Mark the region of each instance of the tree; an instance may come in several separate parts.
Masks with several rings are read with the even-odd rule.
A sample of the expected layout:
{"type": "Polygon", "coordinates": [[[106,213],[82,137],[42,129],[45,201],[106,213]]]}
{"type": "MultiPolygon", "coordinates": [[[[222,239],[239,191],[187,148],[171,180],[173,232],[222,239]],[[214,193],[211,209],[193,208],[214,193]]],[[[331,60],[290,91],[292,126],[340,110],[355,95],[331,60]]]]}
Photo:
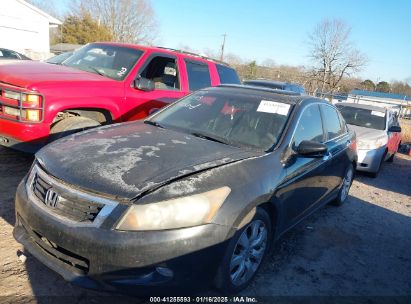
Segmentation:
{"type": "Polygon", "coordinates": [[[361,84],[362,88],[365,90],[371,91],[375,91],[376,87],[376,86],[372,80],[368,79],[364,80],[361,84]]]}
{"type": "Polygon", "coordinates": [[[388,82],[384,81],[380,81],[376,86],[376,91],[380,92],[384,92],[386,93],[390,92],[390,86],[388,82]]]}
{"type": "Polygon", "coordinates": [[[405,79],[405,81],[404,82],[398,81],[393,81],[390,86],[391,87],[391,91],[392,93],[401,94],[411,97],[411,85],[408,84],[405,79]]]}
{"type": "Polygon", "coordinates": [[[335,91],[344,76],[349,76],[356,72],[360,71],[366,64],[366,57],[358,50],[352,44],[349,39],[351,29],[342,20],[325,20],[317,25],[311,34],[309,34],[310,56],[314,64],[311,75],[319,85],[320,92],[328,91],[331,95],[335,91]]]}
{"type": "Polygon", "coordinates": [[[155,14],[149,0],[81,0],[81,7],[86,10],[110,30],[113,35],[113,40],[118,42],[147,44],[152,44],[156,39],[158,35],[157,30],[157,24],[155,18],[155,14]]]}
{"type": "Polygon", "coordinates": [[[251,79],[256,78],[257,70],[257,65],[255,60],[253,61],[251,61],[248,65],[247,63],[246,70],[246,74],[244,76],[245,79],[251,79]]]}
{"type": "Polygon", "coordinates": [[[85,44],[90,42],[101,41],[108,41],[112,40],[113,36],[109,29],[103,25],[99,25],[99,23],[95,20],[92,17],[87,11],[81,11],[79,16],[72,15],[68,15],[65,19],[63,23],[62,32],[62,42],[66,43],[79,44],[85,44]]]}

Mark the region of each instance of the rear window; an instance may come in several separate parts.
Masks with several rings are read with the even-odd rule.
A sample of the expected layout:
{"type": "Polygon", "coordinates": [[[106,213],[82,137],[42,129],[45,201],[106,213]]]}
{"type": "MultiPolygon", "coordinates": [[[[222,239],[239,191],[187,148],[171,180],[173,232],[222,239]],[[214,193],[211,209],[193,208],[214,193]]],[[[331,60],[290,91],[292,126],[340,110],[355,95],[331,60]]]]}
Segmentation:
{"type": "Polygon", "coordinates": [[[232,68],[222,65],[216,64],[218,65],[216,65],[221,84],[241,84],[241,82],[236,71],[232,68]]]}
{"type": "Polygon", "coordinates": [[[187,71],[189,83],[189,89],[190,91],[194,91],[207,87],[211,86],[211,80],[208,66],[209,65],[198,62],[191,61],[185,60],[187,71]]]}

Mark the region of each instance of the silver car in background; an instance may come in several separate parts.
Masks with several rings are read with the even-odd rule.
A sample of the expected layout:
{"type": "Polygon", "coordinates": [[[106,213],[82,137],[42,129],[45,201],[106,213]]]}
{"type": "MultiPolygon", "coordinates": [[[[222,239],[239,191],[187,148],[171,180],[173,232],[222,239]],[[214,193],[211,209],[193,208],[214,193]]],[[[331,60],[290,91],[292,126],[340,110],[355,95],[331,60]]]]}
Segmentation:
{"type": "Polygon", "coordinates": [[[396,151],[397,151],[401,141],[401,129],[395,112],[385,108],[375,106],[353,103],[347,103],[343,102],[336,105],[351,130],[355,131],[357,136],[357,151],[358,155],[357,170],[362,171],[369,172],[372,177],[376,177],[380,169],[382,162],[386,160],[392,162],[396,151]]]}

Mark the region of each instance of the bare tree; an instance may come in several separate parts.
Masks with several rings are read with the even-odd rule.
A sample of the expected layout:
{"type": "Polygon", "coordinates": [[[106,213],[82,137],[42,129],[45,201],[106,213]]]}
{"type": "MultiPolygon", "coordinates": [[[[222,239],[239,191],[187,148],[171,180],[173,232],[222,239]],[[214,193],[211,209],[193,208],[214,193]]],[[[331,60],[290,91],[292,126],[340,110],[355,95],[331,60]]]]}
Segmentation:
{"type": "Polygon", "coordinates": [[[319,87],[316,87],[321,91],[330,94],[337,90],[339,84],[344,76],[350,76],[354,73],[360,71],[365,65],[367,61],[366,57],[358,50],[357,50],[349,39],[351,31],[350,27],[346,25],[342,20],[325,20],[317,25],[314,30],[309,36],[310,52],[310,56],[314,64],[311,75],[314,81],[318,83],[319,87]]]}
{"type": "Polygon", "coordinates": [[[158,28],[154,11],[149,0],[80,0],[80,7],[89,11],[92,16],[108,28],[109,28],[113,35],[113,40],[120,42],[146,44],[153,44],[157,38],[158,34],[158,28]]]}

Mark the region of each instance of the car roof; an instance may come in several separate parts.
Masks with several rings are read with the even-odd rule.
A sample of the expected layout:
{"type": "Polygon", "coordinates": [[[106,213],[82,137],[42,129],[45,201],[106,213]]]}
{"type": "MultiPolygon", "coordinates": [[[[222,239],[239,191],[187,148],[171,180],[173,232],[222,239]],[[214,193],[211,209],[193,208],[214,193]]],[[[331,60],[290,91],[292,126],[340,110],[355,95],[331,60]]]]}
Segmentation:
{"type": "Polygon", "coordinates": [[[284,82],[271,80],[263,79],[253,79],[251,80],[247,80],[243,82],[246,83],[256,83],[270,85],[284,86],[285,85],[293,85],[302,86],[296,83],[284,82]]]}
{"type": "Polygon", "coordinates": [[[370,105],[354,103],[342,102],[336,104],[337,108],[339,106],[344,106],[358,108],[370,110],[375,111],[385,112],[387,108],[381,107],[370,105]]]}
{"type": "Polygon", "coordinates": [[[286,102],[292,104],[301,104],[304,100],[313,101],[331,105],[330,103],[322,99],[321,99],[306,95],[301,95],[295,92],[287,91],[276,89],[272,89],[267,87],[263,87],[248,85],[226,84],[222,84],[215,87],[210,87],[202,90],[220,90],[239,93],[252,95],[259,94],[263,98],[275,98],[282,102],[286,102]]]}

